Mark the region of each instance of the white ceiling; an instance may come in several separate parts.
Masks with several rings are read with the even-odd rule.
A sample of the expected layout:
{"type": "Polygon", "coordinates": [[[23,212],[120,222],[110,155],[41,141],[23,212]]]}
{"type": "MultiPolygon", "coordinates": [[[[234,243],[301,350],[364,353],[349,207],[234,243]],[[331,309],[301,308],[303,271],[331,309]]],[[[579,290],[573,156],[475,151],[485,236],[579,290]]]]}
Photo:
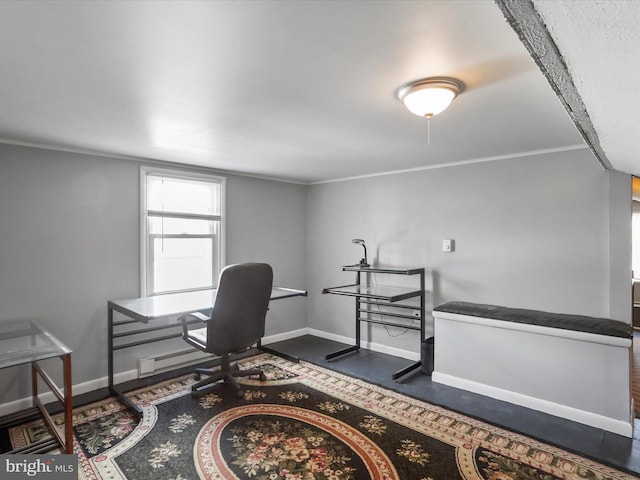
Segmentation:
{"type": "MultiPolygon", "coordinates": [[[[562,105],[497,6],[490,0],[452,1],[217,1],[204,2],[112,1],[0,2],[0,138],[8,142],[190,164],[302,182],[312,182],[549,150],[579,148],[586,145],[562,105]],[[393,94],[405,82],[429,76],[453,76],[465,82],[467,88],[446,111],[431,120],[431,144],[427,144],[426,121],[409,113],[393,94]]],[[[622,139],[612,134],[599,82],[614,78],[606,71],[613,58],[608,50],[597,50],[597,63],[588,46],[598,38],[590,32],[584,45],[567,41],[563,55],[571,56],[577,47],[583,48],[570,63],[581,82],[575,82],[589,106],[594,102],[594,124],[611,159],[623,158],[637,135],[638,123],[629,123],[622,139]],[[583,75],[584,68],[597,68],[601,73],[590,85],[592,70],[583,75]]],[[[556,2],[538,2],[552,19],[556,2]]],[[[606,25],[609,43],[617,41],[615,25],[606,25]]],[[[560,19],[549,31],[560,36],[565,30],[560,19]]],[[[564,15],[573,21],[576,7],[567,6],[564,15]]],[[[579,15],[576,20],[589,21],[589,15],[579,15]]],[[[578,24],[573,34],[585,33],[578,24]]],[[[631,80],[625,87],[638,90],[631,80]]],[[[628,172],[626,160],[619,162],[628,172]]]]}
{"type": "Polygon", "coordinates": [[[565,61],[576,88],[581,96],[607,158],[615,169],[640,176],[640,123],[637,118],[640,105],[640,64],[638,54],[640,43],[640,2],[636,0],[606,0],[554,1],[534,0],[534,4],[565,61]]]}

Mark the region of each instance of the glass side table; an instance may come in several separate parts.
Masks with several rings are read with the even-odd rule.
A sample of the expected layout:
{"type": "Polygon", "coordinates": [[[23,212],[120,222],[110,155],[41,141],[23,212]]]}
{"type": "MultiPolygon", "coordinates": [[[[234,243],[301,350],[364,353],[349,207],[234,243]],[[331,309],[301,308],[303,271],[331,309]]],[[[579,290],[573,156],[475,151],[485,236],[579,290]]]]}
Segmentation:
{"type": "Polygon", "coordinates": [[[62,447],[64,453],[73,454],[72,407],[71,350],[54,336],[34,321],[26,320],[0,322],[0,369],[7,368],[30,363],[33,403],[33,408],[26,410],[6,415],[0,420],[0,427],[7,427],[19,424],[30,419],[39,412],[52,433],[54,438],[41,441],[23,448],[7,453],[39,453],[49,451],[58,444],[62,447]],[[55,426],[51,417],[38,396],[38,375],[47,384],[51,391],[62,405],[64,410],[64,432],[62,435],[55,426]],[[60,358],[63,363],[63,389],[61,390],[37,362],[56,357],[60,358]]]}

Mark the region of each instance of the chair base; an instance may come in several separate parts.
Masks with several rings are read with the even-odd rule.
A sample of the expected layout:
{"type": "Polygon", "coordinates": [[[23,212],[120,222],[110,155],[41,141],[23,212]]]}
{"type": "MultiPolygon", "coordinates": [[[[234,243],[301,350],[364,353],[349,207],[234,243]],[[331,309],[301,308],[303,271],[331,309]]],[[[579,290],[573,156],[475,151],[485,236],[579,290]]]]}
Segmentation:
{"type": "Polygon", "coordinates": [[[221,356],[221,365],[220,370],[216,370],[201,368],[195,369],[196,380],[200,379],[201,375],[207,375],[208,377],[192,385],[191,390],[192,397],[197,398],[209,393],[221,380],[232,388],[238,398],[242,398],[244,393],[241,387],[235,379],[239,377],[258,376],[260,381],[265,381],[266,377],[261,369],[254,369],[240,370],[236,362],[230,363],[230,356],[227,354],[221,356]]]}

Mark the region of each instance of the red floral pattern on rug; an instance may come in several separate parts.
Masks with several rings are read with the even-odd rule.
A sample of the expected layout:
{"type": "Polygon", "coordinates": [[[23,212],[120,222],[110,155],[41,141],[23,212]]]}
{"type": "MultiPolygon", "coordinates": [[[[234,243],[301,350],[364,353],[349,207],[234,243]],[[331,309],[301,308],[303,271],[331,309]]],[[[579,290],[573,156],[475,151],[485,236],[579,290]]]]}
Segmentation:
{"type": "Polygon", "coordinates": [[[355,472],[366,473],[366,478],[373,479],[398,478],[391,460],[377,445],[357,430],[331,417],[315,412],[291,406],[258,404],[231,409],[211,419],[201,430],[196,443],[195,452],[197,467],[201,478],[254,478],[258,480],[271,480],[282,479],[347,480],[355,478],[355,472]]]}
{"type": "MultiPolygon", "coordinates": [[[[242,360],[241,368],[262,368],[268,381],[242,379],[245,396],[239,400],[229,388],[221,387],[198,400],[190,397],[191,375],[128,393],[129,398],[142,407],[143,415],[140,421],[134,419],[120,403],[112,399],[74,409],[75,451],[79,458],[79,480],[193,480],[200,479],[299,480],[478,480],[631,480],[636,477],[532,439],[362,381],[303,362],[294,363],[265,354],[242,360]]],[[[37,422],[13,428],[10,437],[15,446],[28,444],[47,435],[46,428],[37,422]]],[[[62,427],[62,415],[54,419],[62,427]]]]}

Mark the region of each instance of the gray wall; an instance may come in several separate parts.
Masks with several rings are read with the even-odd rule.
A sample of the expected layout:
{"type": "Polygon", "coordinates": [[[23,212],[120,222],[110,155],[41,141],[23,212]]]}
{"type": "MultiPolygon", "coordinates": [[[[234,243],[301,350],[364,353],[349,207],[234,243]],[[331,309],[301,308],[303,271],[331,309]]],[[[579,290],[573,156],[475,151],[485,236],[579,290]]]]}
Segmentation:
{"type": "MultiPolygon", "coordinates": [[[[139,293],[139,162],[13,146],[0,145],[0,322],[17,318],[38,320],[73,349],[73,384],[104,378],[107,372],[106,304],[108,300],[136,297],[139,293]]],[[[306,186],[227,175],[227,263],[260,259],[274,266],[275,284],[306,288],[305,249],[306,186]]],[[[306,306],[303,298],[273,304],[268,317],[267,335],[298,329],[306,326],[306,306]]],[[[30,389],[26,369],[14,368],[0,371],[0,403],[28,396],[30,389]]],[[[125,371],[136,367],[134,360],[146,349],[135,351],[118,352],[115,371],[125,371]]],[[[58,362],[50,364],[52,372],[60,370],[58,362]]],[[[177,348],[185,346],[178,339],[177,348]]],[[[156,344],[148,349],[158,351],[156,344]]]]}
{"type": "MultiPolygon", "coordinates": [[[[267,336],[308,327],[337,335],[353,337],[353,302],[349,298],[320,295],[323,287],[348,283],[353,277],[340,271],[340,265],[357,262],[363,249],[351,243],[351,238],[366,238],[370,259],[384,264],[425,266],[428,271],[428,307],[450,300],[466,300],[630,320],[630,176],[603,171],[588,151],[584,150],[309,186],[227,175],[227,263],[261,259],[274,265],[275,283],[310,289],[310,298],[273,303],[268,317],[267,336]],[[442,253],[441,240],[447,238],[455,239],[455,253],[442,253]]],[[[139,162],[29,148],[0,145],[0,322],[16,318],[37,319],[73,348],[73,379],[75,384],[102,378],[106,375],[106,300],[133,297],[139,294],[139,162]]],[[[0,404],[30,395],[25,369],[0,370],[0,404]]],[[[375,342],[411,352],[418,351],[415,331],[396,337],[379,328],[365,329],[375,342]]],[[[135,368],[134,360],[146,351],[118,353],[116,372],[135,368]]],[[[408,282],[412,279],[379,278],[381,282],[408,282]]]]}
{"type": "MultiPolygon", "coordinates": [[[[339,336],[352,337],[354,329],[352,298],[320,294],[323,287],[350,283],[354,274],[342,273],[339,266],[359,261],[363,248],[351,243],[352,237],[366,239],[370,258],[381,264],[427,267],[427,307],[456,300],[606,317],[630,322],[630,180],[628,175],[605,172],[587,150],[573,151],[314,185],[309,188],[307,222],[308,226],[309,322],[310,327],[339,336]],[[455,252],[445,254],[441,248],[443,239],[455,239],[455,252]]],[[[370,340],[380,345],[417,353],[419,339],[416,331],[396,336],[402,330],[368,326],[370,340]]],[[[380,277],[379,283],[409,281],[403,278],[380,277]]]]}
{"type": "Polygon", "coordinates": [[[632,289],[628,288],[629,280],[632,276],[632,221],[633,201],[629,201],[632,196],[632,179],[630,175],[619,172],[609,172],[608,190],[609,194],[609,234],[608,238],[609,254],[608,262],[609,268],[609,317],[631,323],[632,315],[632,289]]]}
{"type": "MultiPolygon", "coordinates": [[[[237,263],[247,261],[264,261],[272,265],[274,270],[274,285],[305,289],[307,280],[306,263],[306,186],[251,178],[227,175],[227,263],[237,263]]],[[[306,327],[306,299],[300,298],[271,302],[267,319],[266,332],[267,336],[291,331],[306,327]]]]}

